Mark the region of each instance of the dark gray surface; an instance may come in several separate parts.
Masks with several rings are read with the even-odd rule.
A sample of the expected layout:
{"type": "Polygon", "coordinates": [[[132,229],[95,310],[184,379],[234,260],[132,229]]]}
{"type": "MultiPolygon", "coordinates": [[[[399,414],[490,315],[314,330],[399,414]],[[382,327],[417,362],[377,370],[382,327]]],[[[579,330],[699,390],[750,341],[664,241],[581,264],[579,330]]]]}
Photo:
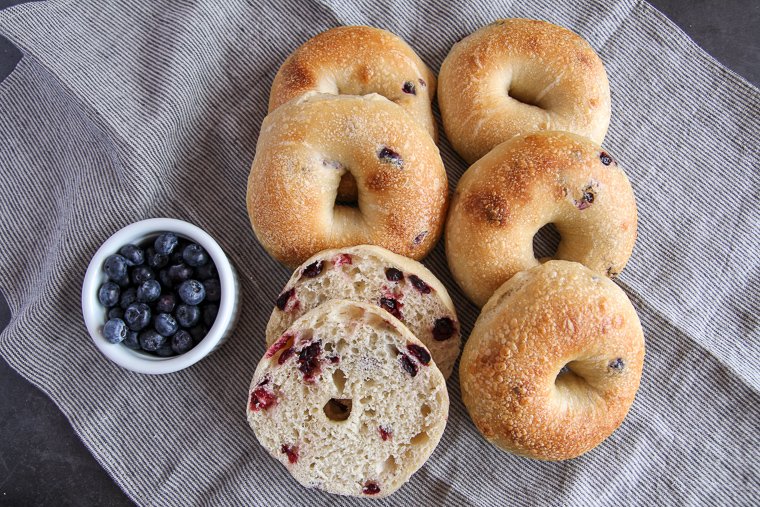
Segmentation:
{"type": "MultiPolygon", "coordinates": [[[[47,397],[20,377],[0,360],[0,391],[3,395],[5,409],[0,417],[0,505],[131,505],[130,501],[115,485],[78,439],[64,417],[47,397]]],[[[754,0],[738,0],[727,2],[708,0],[687,3],[674,0],[661,0],[651,2],[665,13],[698,43],[724,64],[757,85],[760,80],[759,42],[756,28],[760,19],[760,3],[754,0]]],[[[9,43],[0,37],[0,81],[11,72],[21,54],[9,43]]],[[[9,322],[9,313],[4,300],[0,296],[0,330],[9,322]]],[[[23,2],[0,0],[0,9],[23,2]]]]}

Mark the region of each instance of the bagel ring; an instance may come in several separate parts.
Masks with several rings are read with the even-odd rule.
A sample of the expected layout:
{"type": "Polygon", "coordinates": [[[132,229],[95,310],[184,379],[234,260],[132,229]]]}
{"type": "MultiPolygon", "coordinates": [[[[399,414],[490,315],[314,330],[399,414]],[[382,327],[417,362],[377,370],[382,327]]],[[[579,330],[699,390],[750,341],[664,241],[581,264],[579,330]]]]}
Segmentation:
{"type": "Polygon", "coordinates": [[[520,272],[498,289],[483,309],[466,344],[460,363],[460,381],[463,401],[478,430],[493,444],[515,454],[545,460],[560,460],[573,458],[597,446],[622,423],[633,401],[640,382],[645,352],[644,336],[636,311],[623,291],[609,279],[598,275],[578,263],[563,261],[551,261],[527,271],[520,272]]]}
{"type": "Polygon", "coordinates": [[[454,45],[441,66],[438,96],[444,129],[455,149],[470,165],[500,143],[516,135],[541,130],[564,130],[588,137],[601,145],[610,121],[610,93],[608,80],[602,61],[586,41],[570,30],[544,21],[521,19],[507,19],[497,21],[478,30],[454,45]]]}
{"type": "Polygon", "coordinates": [[[431,103],[435,94],[436,77],[409,45],[392,33],[381,29],[364,26],[345,26],[328,30],[310,39],[292,53],[279,69],[274,79],[270,93],[269,112],[292,99],[309,92],[356,95],[379,94],[400,105],[436,139],[437,127],[432,115],[431,103]]]}
{"type": "Polygon", "coordinates": [[[448,190],[447,177],[438,149],[433,140],[401,107],[376,94],[365,96],[309,94],[279,107],[264,119],[248,180],[247,205],[252,226],[258,240],[271,256],[293,268],[321,250],[364,244],[374,244],[415,260],[421,259],[434,247],[440,236],[447,208],[448,190]]]}
{"type": "Polygon", "coordinates": [[[554,258],[579,262],[596,272],[613,278],[624,268],[632,252],[637,232],[637,213],[633,190],[624,172],[607,152],[588,139],[566,132],[548,132],[544,131],[515,137],[501,144],[471,166],[460,179],[453,197],[446,227],[446,252],[452,275],[468,297],[481,307],[496,289],[516,273],[539,264],[533,252],[533,238],[544,225],[554,224],[561,238],[554,258]]]}

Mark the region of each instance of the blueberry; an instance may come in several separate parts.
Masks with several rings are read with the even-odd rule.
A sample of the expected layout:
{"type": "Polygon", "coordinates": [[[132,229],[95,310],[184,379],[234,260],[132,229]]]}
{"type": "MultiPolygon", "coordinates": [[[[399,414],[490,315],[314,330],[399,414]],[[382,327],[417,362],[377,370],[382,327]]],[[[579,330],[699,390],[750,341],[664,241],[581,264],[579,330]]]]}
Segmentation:
{"type": "Polygon", "coordinates": [[[130,277],[131,282],[135,285],[139,285],[148,280],[152,280],[156,279],[156,273],[149,266],[142,265],[131,268],[130,277]]]}
{"type": "Polygon", "coordinates": [[[168,270],[169,277],[176,283],[184,282],[192,277],[193,272],[191,268],[183,264],[177,264],[169,267],[168,270]]]}
{"type": "Polygon", "coordinates": [[[195,326],[201,318],[201,312],[198,306],[188,305],[183,304],[178,306],[175,313],[177,321],[180,326],[187,328],[195,326]]]}
{"type": "Polygon", "coordinates": [[[166,338],[158,333],[152,329],[148,329],[139,334],[139,339],[140,347],[144,350],[152,352],[156,351],[159,347],[165,343],[166,338]]]}
{"type": "Polygon", "coordinates": [[[110,343],[114,344],[119,343],[125,339],[127,332],[127,327],[124,321],[117,318],[107,320],[103,328],[103,334],[105,339],[110,343]]]}
{"type": "Polygon", "coordinates": [[[145,303],[152,302],[158,299],[161,294],[161,285],[156,279],[151,279],[143,282],[137,289],[137,301],[145,303]]]}
{"type": "Polygon", "coordinates": [[[177,322],[173,316],[167,313],[159,313],[154,320],[154,327],[157,332],[162,335],[167,337],[172,335],[176,333],[178,328],[177,322]]]}
{"type": "Polygon", "coordinates": [[[218,302],[221,296],[221,292],[220,283],[218,279],[208,279],[203,282],[204,287],[206,292],[206,300],[210,302],[218,302]]]}
{"type": "Polygon", "coordinates": [[[204,326],[200,325],[194,327],[189,330],[189,332],[193,340],[193,344],[196,345],[204,338],[208,331],[204,326]]]}
{"type": "Polygon", "coordinates": [[[100,303],[104,306],[108,308],[118,305],[120,294],[120,288],[116,283],[109,281],[101,285],[98,292],[98,298],[100,303]]]}
{"type": "Polygon", "coordinates": [[[173,351],[177,354],[182,354],[192,349],[194,344],[193,339],[189,332],[185,330],[179,330],[171,339],[171,347],[173,351]]]}
{"type": "Polygon", "coordinates": [[[147,304],[141,303],[133,303],[126,308],[124,314],[124,320],[130,329],[137,331],[144,329],[150,323],[151,315],[151,311],[147,304]]]}
{"type": "Polygon", "coordinates": [[[114,254],[107,257],[104,263],[104,270],[105,272],[111,280],[116,280],[123,279],[127,274],[128,263],[124,257],[118,254],[114,254]]]}
{"type": "Polygon", "coordinates": [[[122,343],[129,348],[133,350],[140,350],[141,347],[139,341],[139,331],[134,331],[128,330],[125,338],[122,343]]]}
{"type": "Polygon", "coordinates": [[[164,255],[170,255],[174,250],[179,240],[176,234],[169,232],[167,232],[160,235],[155,239],[154,244],[154,248],[157,253],[164,255]]]}
{"type": "Polygon", "coordinates": [[[155,352],[160,357],[169,357],[175,355],[175,353],[172,348],[170,341],[166,340],[155,352]]]}
{"type": "Polygon", "coordinates": [[[207,264],[209,259],[208,255],[204,249],[199,245],[195,243],[191,243],[184,248],[182,255],[183,259],[187,265],[195,267],[207,264]]]}
{"type": "Polygon", "coordinates": [[[119,301],[119,305],[122,309],[126,309],[129,306],[136,301],[136,289],[133,287],[129,287],[122,291],[119,301]]]}
{"type": "Polygon", "coordinates": [[[176,299],[175,295],[170,293],[171,294],[164,294],[160,296],[155,305],[155,310],[160,313],[171,313],[174,309],[176,305],[176,299]]]}
{"type": "Polygon", "coordinates": [[[181,300],[188,305],[196,305],[202,302],[205,297],[205,289],[202,283],[196,280],[186,280],[179,286],[178,294],[181,300]]]}
{"type": "Polygon", "coordinates": [[[146,258],[148,266],[154,269],[158,269],[162,268],[167,265],[169,260],[169,256],[156,253],[154,248],[148,247],[146,250],[146,258]]]}
{"type": "Polygon", "coordinates": [[[174,280],[170,276],[168,269],[163,269],[159,271],[158,278],[160,282],[165,289],[173,289],[175,284],[174,280]]]}
{"type": "Polygon", "coordinates": [[[218,312],[218,305],[213,303],[204,306],[202,311],[203,315],[203,321],[206,326],[211,327],[216,319],[218,312]]]}
{"type": "Polygon", "coordinates": [[[195,268],[195,278],[202,281],[211,278],[218,278],[218,272],[213,262],[209,262],[201,266],[195,268]]]}
{"type": "Polygon", "coordinates": [[[119,279],[111,280],[122,288],[128,287],[130,284],[129,276],[125,275],[125,276],[119,279]]]}
{"type": "Polygon", "coordinates": [[[184,262],[182,254],[187,243],[181,239],[178,244],[175,248],[173,253],[169,257],[171,264],[179,264],[184,262]]]}
{"type": "Polygon", "coordinates": [[[119,252],[126,260],[128,265],[131,266],[142,265],[144,262],[144,254],[143,250],[136,245],[132,244],[127,244],[122,247],[119,252]]]}
{"type": "Polygon", "coordinates": [[[117,306],[114,307],[109,309],[107,315],[108,319],[118,318],[123,320],[124,315],[124,311],[121,307],[117,306]]]}

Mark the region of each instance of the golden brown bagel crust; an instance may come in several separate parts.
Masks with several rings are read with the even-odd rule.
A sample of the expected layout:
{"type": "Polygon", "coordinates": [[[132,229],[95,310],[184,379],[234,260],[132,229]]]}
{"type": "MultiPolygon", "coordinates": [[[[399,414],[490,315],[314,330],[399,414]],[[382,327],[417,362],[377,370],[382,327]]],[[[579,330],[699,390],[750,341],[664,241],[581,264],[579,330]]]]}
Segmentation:
{"type": "Polygon", "coordinates": [[[605,136],[610,118],[610,95],[608,79],[602,61],[586,41],[570,30],[544,21],[521,19],[503,19],[483,27],[454,45],[444,61],[440,70],[438,99],[445,131],[454,148],[469,163],[473,163],[498,144],[516,135],[539,130],[565,130],[586,136],[601,144],[605,136]]]}
{"type": "Polygon", "coordinates": [[[374,94],[362,97],[345,95],[307,95],[283,105],[264,119],[248,181],[247,204],[252,226],[258,240],[273,257],[292,268],[321,250],[361,244],[375,244],[407,257],[419,260],[429,252],[439,239],[447,207],[447,178],[438,149],[432,139],[401,107],[378,95],[374,94]],[[335,204],[341,178],[348,173],[355,179],[358,196],[358,207],[335,204]]]}
{"type": "Polygon", "coordinates": [[[460,365],[460,379],[463,401],[479,431],[493,444],[515,454],[546,460],[561,460],[576,457],[596,447],[622,423],[635,397],[642,373],[644,354],[644,337],[637,314],[624,292],[609,279],[598,275],[579,264],[565,261],[552,261],[528,271],[519,273],[500,288],[484,307],[465,346],[460,365]],[[566,364],[570,372],[559,373],[566,364]]]}
{"type": "Polygon", "coordinates": [[[292,99],[309,92],[356,95],[379,94],[400,105],[435,138],[437,134],[436,125],[432,115],[431,103],[435,94],[436,77],[409,45],[392,33],[381,29],[364,26],[346,26],[331,29],[314,37],[295,50],[282,65],[274,79],[270,95],[269,112],[292,99]]]}
{"type": "Polygon", "coordinates": [[[501,144],[470,167],[461,178],[454,194],[446,227],[446,253],[452,274],[467,296],[478,305],[483,305],[496,288],[518,272],[540,264],[533,254],[533,236],[545,224],[554,223],[562,238],[554,258],[579,262],[599,273],[613,278],[623,269],[631,254],[636,239],[637,213],[633,191],[626,175],[611,156],[590,140],[567,132],[536,132],[512,138],[501,144]]]}

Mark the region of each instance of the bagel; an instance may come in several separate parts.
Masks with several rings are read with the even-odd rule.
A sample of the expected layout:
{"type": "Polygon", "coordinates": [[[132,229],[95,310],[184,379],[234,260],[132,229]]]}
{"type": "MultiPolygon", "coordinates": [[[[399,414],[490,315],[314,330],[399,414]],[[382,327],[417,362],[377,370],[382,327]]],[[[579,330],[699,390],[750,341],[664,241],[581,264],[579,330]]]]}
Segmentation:
{"type": "Polygon", "coordinates": [[[635,310],[625,294],[615,283],[574,262],[552,261],[527,271],[520,272],[498,289],[484,307],[465,346],[460,364],[460,382],[463,401],[477,428],[489,442],[511,453],[544,460],[562,460],[576,457],[596,447],[622,423],[635,397],[641,378],[645,349],[643,332],[635,310]]]}
{"type": "Polygon", "coordinates": [[[516,135],[541,130],[565,130],[590,138],[599,144],[603,142],[610,120],[610,93],[608,80],[602,61],[586,41],[570,30],[544,21],[521,19],[504,19],[483,27],[454,45],[442,64],[440,72],[438,98],[445,132],[457,152],[471,164],[500,143],[516,135]]]}
{"type": "Polygon", "coordinates": [[[636,237],[637,213],[633,191],[626,175],[611,156],[592,141],[567,132],[538,132],[515,137],[501,144],[470,167],[461,178],[454,194],[446,227],[446,252],[452,275],[468,297],[478,305],[483,305],[497,288],[516,273],[539,264],[533,252],[533,237],[543,226],[553,223],[562,237],[554,258],[579,262],[599,273],[613,278],[623,269],[632,252],[636,237]]]}
{"type": "Polygon", "coordinates": [[[259,137],[247,187],[247,206],[255,236],[270,255],[292,268],[322,250],[362,244],[376,244],[408,258],[421,259],[433,248],[440,236],[448,203],[447,177],[438,149],[431,137],[396,104],[376,94],[362,96],[312,94],[294,100],[278,108],[264,119],[259,137]]]}
{"type": "Polygon", "coordinates": [[[400,105],[435,139],[437,134],[431,108],[436,86],[436,77],[409,45],[392,33],[381,29],[364,26],[345,26],[331,29],[313,37],[293,52],[282,65],[275,76],[270,93],[269,112],[292,99],[309,92],[356,95],[379,94],[400,105]]]}
{"type": "Polygon", "coordinates": [[[391,315],[375,306],[347,301],[333,300],[321,305],[296,321],[285,336],[270,347],[256,369],[249,392],[247,418],[261,445],[276,459],[285,465],[294,478],[303,485],[342,495],[384,497],[398,489],[430,456],[441,438],[447,421],[449,402],[445,381],[428,352],[406,327],[391,315]]]}
{"type": "Polygon", "coordinates": [[[267,346],[273,344],[297,318],[328,300],[345,299],[373,304],[385,309],[401,321],[429,350],[445,378],[449,378],[460,351],[460,332],[456,311],[445,287],[425,266],[413,260],[400,256],[380,247],[367,245],[323,251],[310,258],[297,268],[278,297],[266,329],[267,346]]]}

